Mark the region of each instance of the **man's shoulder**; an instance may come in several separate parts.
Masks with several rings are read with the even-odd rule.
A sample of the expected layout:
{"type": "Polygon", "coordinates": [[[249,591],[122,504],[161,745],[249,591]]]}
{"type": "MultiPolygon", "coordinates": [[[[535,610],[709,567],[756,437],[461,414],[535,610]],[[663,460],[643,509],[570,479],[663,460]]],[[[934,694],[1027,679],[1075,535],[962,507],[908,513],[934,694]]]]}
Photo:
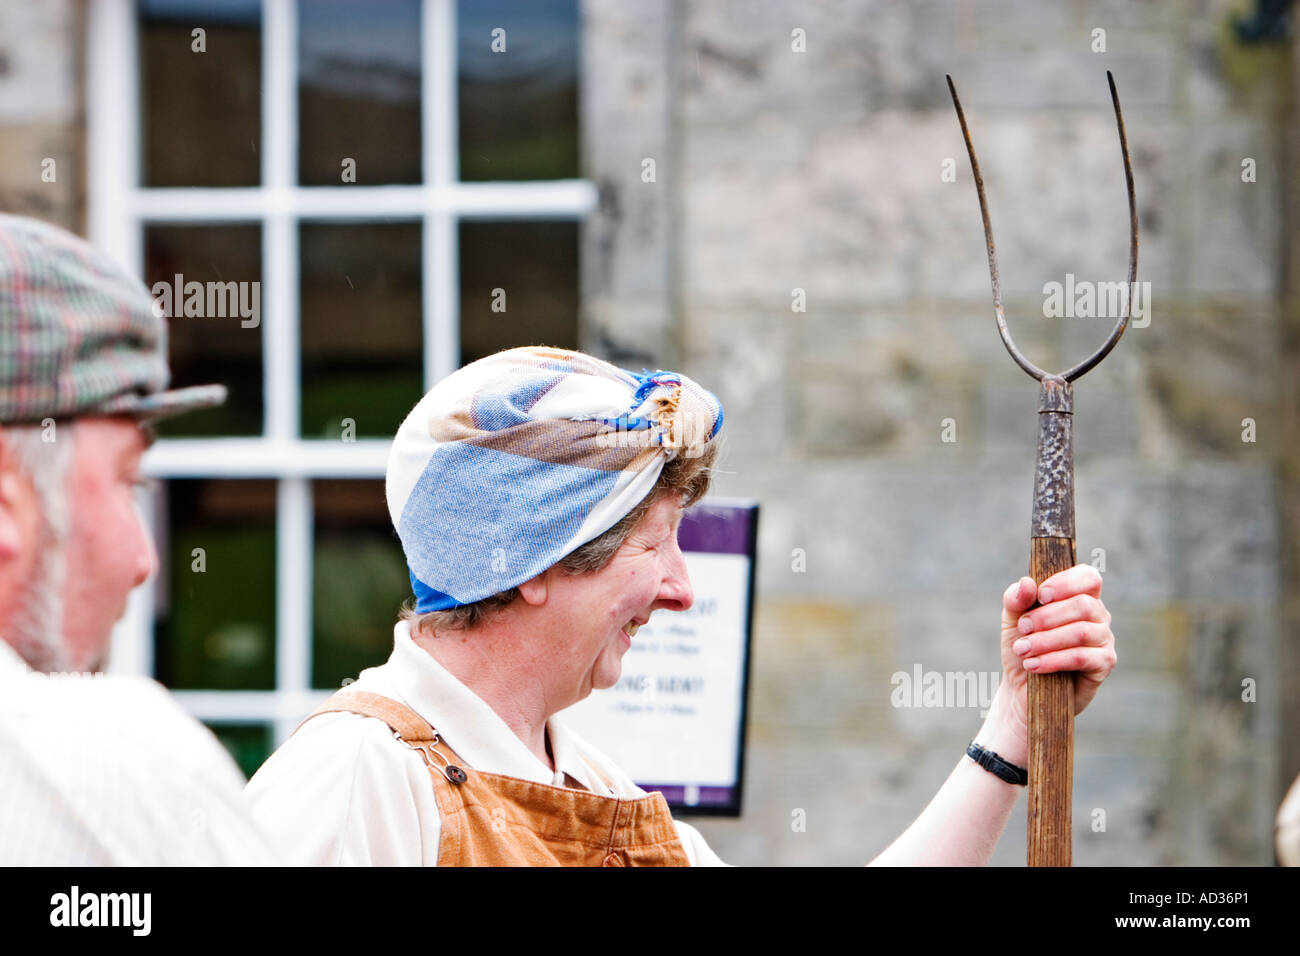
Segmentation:
{"type": "Polygon", "coordinates": [[[0,751],[4,751],[9,822],[22,820],[23,837],[8,833],[7,862],[185,865],[271,862],[264,839],[248,818],[242,799],[243,775],[215,736],[181,707],[162,686],[147,678],[126,676],[46,675],[32,673],[4,681],[0,689],[0,751]]]}
{"type": "Polygon", "coordinates": [[[149,677],[93,673],[65,673],[47,674],[32,671],[4,680],[3,712],[15,718],[28,715],[55,720],[61,711],[73,716],[111,704],[113,708],[104,715],[110,717],[138,714],[156,715],[168,712],[188,717],[163,686],[149,677]]]}
{"type": "Polygon", "coordinates": [[[42,741],[45,746],[58,742],[84,750],[93,748],[100,752],[129,754],[129,766],[139,767],[155,760],[170,766],[214,765],[219,775],[239,774],[231,758],[209,730],[185,710],[163,686],[150,678],[126,675],[62,674],[48,675],[33,673],[5,683],[0,709],[0,733],[11,733],[42,741]]]}

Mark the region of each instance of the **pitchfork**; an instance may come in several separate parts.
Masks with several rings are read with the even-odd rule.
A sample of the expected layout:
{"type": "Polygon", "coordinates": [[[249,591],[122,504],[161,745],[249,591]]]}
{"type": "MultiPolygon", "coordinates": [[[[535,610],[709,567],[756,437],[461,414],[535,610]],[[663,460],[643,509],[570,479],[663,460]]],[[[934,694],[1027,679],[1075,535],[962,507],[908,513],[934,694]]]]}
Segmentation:
{"type": "MultiPolygon", "coordinates": [[[[1129,270],[1123,312],[1106,341],[1086,360],[1059,374],[1051,374],[1033,364],[1017,348],[1010,335],[1004,315],[993,236],[983,183],[968,127],[951,76],[946,77],[968,151],[983,219],[997,325],[1004,345],[1017,364],[1040,383],[1037,461],[1031,531],[1030,575],[1038,583],[1076,564],[1072,430],[1073,396],[1071,383],[1096,366],[1114,347],[1127,327],[1137,268],[1138,228],[1133,176],[1119,100],[1111,72],[1107,71],[1126,177],[1130,220],[1129,270]]],[[[1069,866],[1071,862],[1071,811],[1073,756],[1074,675],[1070,672],[1028,675],[1029,790],[1027,850],[1029,866],[1069,866]]]]}

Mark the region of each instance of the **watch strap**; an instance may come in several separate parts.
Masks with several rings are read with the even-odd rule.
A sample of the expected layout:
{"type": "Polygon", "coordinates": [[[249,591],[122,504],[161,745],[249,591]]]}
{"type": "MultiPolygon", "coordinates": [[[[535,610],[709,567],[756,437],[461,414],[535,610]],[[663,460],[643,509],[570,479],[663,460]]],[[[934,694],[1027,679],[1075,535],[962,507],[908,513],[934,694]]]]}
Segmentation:
{"type": "Polygon", "coordinates": [[[972,741],[967,749],[966,754],[981,767],[1008,783],[1016,785],[1028,785],[1028,771],[1004,760],[995,753],[987,750],[978,744],[972,741]]]}

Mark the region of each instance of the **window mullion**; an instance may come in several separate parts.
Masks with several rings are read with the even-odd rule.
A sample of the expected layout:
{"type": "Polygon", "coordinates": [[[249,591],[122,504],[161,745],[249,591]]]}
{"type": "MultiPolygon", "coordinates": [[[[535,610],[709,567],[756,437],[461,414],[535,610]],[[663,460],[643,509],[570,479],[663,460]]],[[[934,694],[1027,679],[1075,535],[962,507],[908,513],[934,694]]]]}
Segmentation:
{"type": "Polygon", "coordinates": [[[459,365],[459,278],[456,272],[456,211],[449,199],[459,178],[457,152],[458,105],[457,100],[457,36],[455,0],[424,0],[422,11],[422,67],[421,94],[423,164],[424,180],[430,198],[423,229],[423,330],[424,384],[426,391],[459,365]]]}
{"type": "MultiPolygon", "coordinates": [[[[133,276],[142,274],[142,228],[131,202],[138,189],[140,121],[137,71],[122,68],[122,63],[138,63],[135,6],[128,0],[107,0],[89,6],[86,38],[87,222],[89,240],[119,261],[133,276]]],[[[130,594],[125,613],[113,630],[110,670],[115,673],[153,675],[154,580],[130,594]]]]}
{"type": "Polygon", "coordinates": [[[262,103],[263,135],[262,177],[267,207],[263,233],[265,292],[263,299],[268,320],[263,324],[265,419],[264,432],[270,439],[289,440],[297,437],[299,420],[298,301],[297,225],[289,195],[295,184],[297,109],[296,84],[296,4],[291,0],[266,0],[263,7],[263,80],[262,103]]]}
{"type": "Polygon", "coordinates": [[[455,371],[459,361],[459,282],[456,273],[456,218],[453,212],[438,210],[429,214],[424,221],[422,251],[423,263],[424,360],[425,390],[431,389],[435,383],[455,371]]]}
{"type": "MultiPolygon", "coordinates": [[[[311,681],[312,523],[313,507],[311,480],[307,478],[282,478],[277,486],[276,531],[276,691],[288,701],[303,697],[309,692],[311,681]]],[[[288,736],[303,713],[277,719],[275,731],[278,742],[288,736]]]]}
{"type": "Polygon", "coordinates": [[[459,176],[456,146],[458,118],[457,85],[457,34],[455,0],[423,0],[422,17],[422,53],[421,104],[424,182],[427,186],[446,187],[456,182],[459,176]]]}
{"type": "MultiPolygon", "coordinates": [[[[274,443],[297,440],[300,414],[299,257],[298,225],[292,200],[297,178],[297,6],[294,0],[263,0],[262,187],[265,192],[264,261],[266,319],[263,324],[266,419],[263,433],[274,443]]],[[[312,501],[309,477],[282,477],[277,484],[276,533],[276,696],[286,704],[309,691],[311,666],[312,501]]],[[[273,729],[278,743],[292,731],[293,717],[279,716],[273,729]]]]}
{"type": "Polygon", "coordinates": [[[118,259],[133,275],[141,274],[141,229],[131,202],[139,187],[139,95],[137,70],[122,68],[122,63],[137,64],[138,31],[134,4],[128,0],[107,0],[89,5],[86,44],[87,220],[89,241],[118,259]]]}

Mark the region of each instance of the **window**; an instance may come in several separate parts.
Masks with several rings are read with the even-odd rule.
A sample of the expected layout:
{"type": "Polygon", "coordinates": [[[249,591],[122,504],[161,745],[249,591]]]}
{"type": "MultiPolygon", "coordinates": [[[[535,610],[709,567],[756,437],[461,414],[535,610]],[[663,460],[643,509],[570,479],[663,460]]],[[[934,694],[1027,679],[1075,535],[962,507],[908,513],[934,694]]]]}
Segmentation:
{"type": "Polygon", "coordinates": [[[87,54],[89,223],[91,238],[147,281],[173,287],[170,352],[174,385],[225,382],[231,393],[227,406],[165,422],[145,468],[165,481],[146,509],[159,545],[160,572],[133,596],[114,642],[114,669],[155,675],[219,735],[249,773],[305,714],[345,679],[387,658],[398,607],[410,592],[400,548],[389,524],[383,489],[388,441],[406,412],[432,384],[466,362],[505,347],[539,342],[577,348],[578,224],[595,206],[595,189],[579,177],[577,0],[465,0],[252,0],[108,0],[90,5],[87,54]],[[243,298],[200,297],[187,313],[190,283],[236,291],[243,298]]]}

